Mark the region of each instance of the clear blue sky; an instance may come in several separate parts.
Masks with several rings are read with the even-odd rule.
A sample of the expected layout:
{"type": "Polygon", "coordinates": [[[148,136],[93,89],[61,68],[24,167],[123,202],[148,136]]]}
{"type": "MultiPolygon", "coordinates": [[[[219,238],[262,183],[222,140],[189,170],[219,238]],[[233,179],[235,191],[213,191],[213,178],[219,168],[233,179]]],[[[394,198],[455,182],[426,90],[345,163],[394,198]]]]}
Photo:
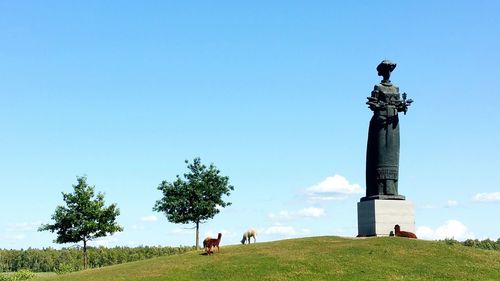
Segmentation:
{"type": "Polygon", "coordinates": [[[247,227],[257,227],[259,241],[314,235],[357,235],[356,205],[365,187],[364,171],[368,123],[372,113],[364,104],[374,85],[380,81],[375,68],[381,60],[388,58],[399,64],[390,79],[415,101],[407,115],[401,117],[400,193],[415,204],[417,233],[428,240],[453,236],[458,239],[500,237],[500,118],[497,113],[500,90],[500,5],[498,1],[360,1],[252,1],[248,3],[233,1],[0,1],[0,248],[54,247],[55,234],[35,231],[41,223],[48,223],[57,205],[63,204],[61,192],[71,192],[77,176],[87,175],[89,183],[105,194],[107,203],[117,203],[121,211],[118,221],[126,230],[96,243],[102,245],[193,245],[194,231],[168,222],[163,214],[151,211],[161,194],[156,188],[162,182],[185,172],[184,160],[200,156],[204,163],[214,163],[236,188],[228,199],[233,204],[201,227],[201,236],[222,231],[224,244],[238,243],[247,227]],[[314,198],[307,190],[321,183],[329,192],[325,198],[314,198]]]}

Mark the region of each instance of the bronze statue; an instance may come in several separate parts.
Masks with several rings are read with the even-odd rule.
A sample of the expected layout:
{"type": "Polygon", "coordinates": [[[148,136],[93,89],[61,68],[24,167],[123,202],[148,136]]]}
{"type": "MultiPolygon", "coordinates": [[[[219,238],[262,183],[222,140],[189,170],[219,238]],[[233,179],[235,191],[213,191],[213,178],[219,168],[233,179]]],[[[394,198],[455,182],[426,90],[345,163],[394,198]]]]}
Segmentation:
{"type": "Polygon", "coordinates": [[[398,112],[406,113],[413,100],[406,100],[406,93],[402,93],[402,100],[399,93],[399,87],[391,83],[390,78],[391,72],[395,69],[396,64],[388,60],[383,60],[377,67],[378,75],[383,77],[382,83],[375,85],[367,103],[373,112],[373,116],[370,121],[367,148],[366,171],[366,197],[361,198],[361,201],[377,199],[382,199],[405,200],[404,196],[398,194],[399,151],[400,147],[399,124],[398,112]]]}

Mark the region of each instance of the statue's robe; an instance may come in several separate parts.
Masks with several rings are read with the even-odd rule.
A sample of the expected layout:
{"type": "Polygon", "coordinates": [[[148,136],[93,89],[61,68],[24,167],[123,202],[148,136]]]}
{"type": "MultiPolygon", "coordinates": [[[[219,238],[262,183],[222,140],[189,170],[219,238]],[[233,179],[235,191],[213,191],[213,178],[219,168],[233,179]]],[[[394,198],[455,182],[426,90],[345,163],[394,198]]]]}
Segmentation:
{"type": "Polygon", "coordinates": [[[400,138],[398,112],[398,103],[400,100],[399,87],[388,83],[383,83],[375,86],[371,96],[378,101],[379,106],[375,107],[370,107],[373,111],[373,116],[370,121],[367,146],[366,171],[366,197],[385,197],[385,199],[404,199],[404,196],[398,196],[398,181],[400,138]]]}

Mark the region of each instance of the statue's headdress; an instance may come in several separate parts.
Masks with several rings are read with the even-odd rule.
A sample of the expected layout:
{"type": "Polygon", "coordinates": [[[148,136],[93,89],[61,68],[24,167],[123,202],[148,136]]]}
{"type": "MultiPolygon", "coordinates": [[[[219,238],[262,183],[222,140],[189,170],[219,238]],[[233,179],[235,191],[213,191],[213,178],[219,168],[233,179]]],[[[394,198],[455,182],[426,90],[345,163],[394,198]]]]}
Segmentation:
{"type": "Polygon", "coordinates": [[[389,60],[383,60],[377,67],[378,75],[383,77],[383,78],[382,82],[386,82],[389,83],[390,81],[390,77],[391,73],[396,67],[396,63],[394,63],[389,60]]]}

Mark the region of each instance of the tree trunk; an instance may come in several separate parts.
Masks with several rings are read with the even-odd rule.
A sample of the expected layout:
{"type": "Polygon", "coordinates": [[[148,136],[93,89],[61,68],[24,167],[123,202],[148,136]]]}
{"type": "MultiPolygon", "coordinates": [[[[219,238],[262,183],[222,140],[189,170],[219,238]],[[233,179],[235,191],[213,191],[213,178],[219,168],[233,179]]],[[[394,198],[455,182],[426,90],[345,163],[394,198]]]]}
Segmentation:
{"type": "Polygon", "coordinates": [[[200,249],[199,248],[199,221],[196,221],[196,250],[200,249]]]}
{"type": "Polygon", "coordinates": [[[84,270],[87,269],[87,246],[86,244],[87,242],[84,238],[83,242],[84,246],[83,247],[83,268],[84,270]]]}

